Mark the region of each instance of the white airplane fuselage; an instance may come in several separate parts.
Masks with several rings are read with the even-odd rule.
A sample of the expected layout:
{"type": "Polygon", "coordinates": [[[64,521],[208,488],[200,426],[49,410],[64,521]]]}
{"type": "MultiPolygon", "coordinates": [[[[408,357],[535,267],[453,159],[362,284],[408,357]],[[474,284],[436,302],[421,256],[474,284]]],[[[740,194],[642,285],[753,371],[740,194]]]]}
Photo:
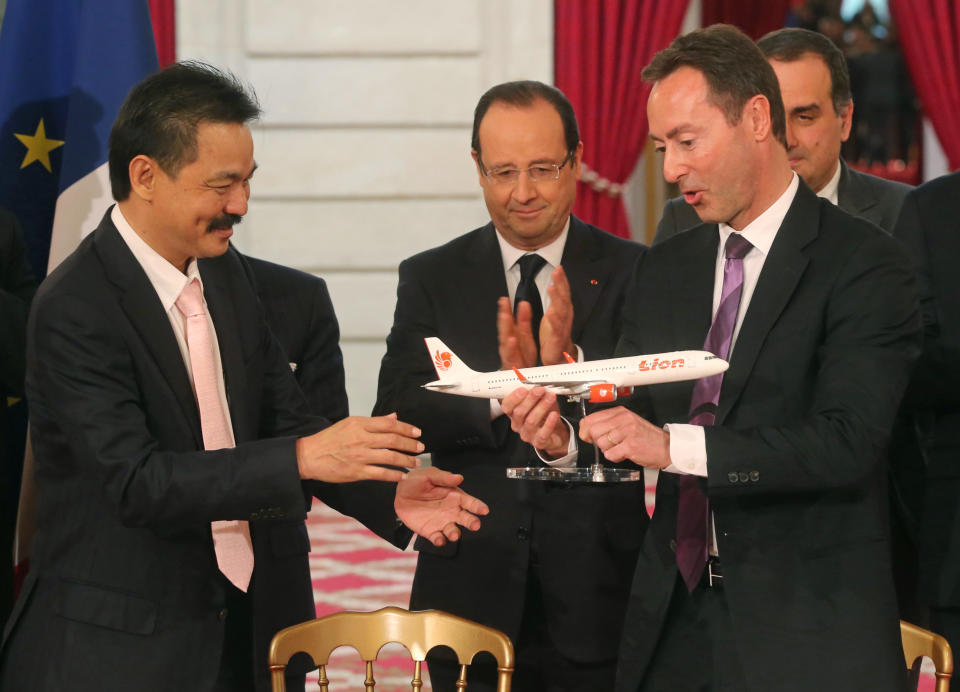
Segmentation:
{"type": "Polygon", "coordinates": [[[427,338],[427,345],[440,378],[423,386],[429,390],[464,396],[502,399],[518,388],[542,386],[559,395],[574,397],[587,397],[593,402],[612,401],[629,393],[626,389],[636,386],[702,378],[724,372],[728,366],[727,362],[706,351],[681,351],[649,355],[642,355],[491,372],[477,372],[470,369],[448,348],[437,339],[427,338]]]}

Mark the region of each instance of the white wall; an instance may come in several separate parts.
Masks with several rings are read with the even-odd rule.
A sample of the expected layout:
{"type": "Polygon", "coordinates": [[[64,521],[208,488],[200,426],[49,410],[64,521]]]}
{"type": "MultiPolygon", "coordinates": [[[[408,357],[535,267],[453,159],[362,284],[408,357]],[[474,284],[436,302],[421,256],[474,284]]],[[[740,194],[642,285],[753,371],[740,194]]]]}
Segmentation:
{"type": "Polygon", "coordinates": [[[368,415],[375,399],[377,373],[394,307],[397,263],[413,253],[439,244],[488,221],[470,155],[469,141],[473,107],[484,90],[498,82],[524,78],[552,81],[553,2],[546,0],[180,0],[177,10],[177,58],[199,58],[231,69],[255,86],[265,113],[254,134],[258,165],[248,216],[238,230],[235,243],[244,252],[321,275],[328,281],[340,322],[352,414],[368,415]]]}

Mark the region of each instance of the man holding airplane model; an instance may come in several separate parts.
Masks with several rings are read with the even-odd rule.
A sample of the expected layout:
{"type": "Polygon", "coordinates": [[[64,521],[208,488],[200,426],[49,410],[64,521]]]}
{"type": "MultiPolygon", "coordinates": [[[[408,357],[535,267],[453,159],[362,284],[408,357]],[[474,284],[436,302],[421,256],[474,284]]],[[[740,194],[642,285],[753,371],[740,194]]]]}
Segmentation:
{"type": "MultiPolygon", "coordinates": [[[[616,654],[633,567],[647,520],[643,483],[573,486],[506,479],[506,469],[544,464],[512,430],[496,399],[444,396],[421,386],[436,378],[435,369],[461,362],[515,378],[510,369],[564,363],[566,354],[577,360],[609,358],[618,338],[627,282],[644,247],[614,237],[571,216],[583,147],[572,108],[561,92],[538,82],[514,82],[493,87],[480,100],[475,112],[472,149],[491,223],[401,263],[396,312],[380,374],[377,411],[394,412],[423,431],[422,439],[437,466],[464,475],[463,490],[483,498],[492,509],[479,532],[463,536],[454,550],[439,550],[420,540],[415,547],[420,551],[411,599],[411,608],[438,608],[501,629],[509,635],[518,649],[514,688],[560,691],[612,688],[616,654]],[[441,343],[428,354],[424,338],[440,337],[441,343]]],[[[427,659],[434,689],[453,689],[459,666],[434,654],[427,659]]],[[[470,690],[494,690],[496,677],[493,665],[471,666],[470,690]]]]}
{"type": "MultiPolygon", "coordinates": [[[[644,387],[626,408],[618,406],[589,415],[580,425],[580,437],[597,442],[607,459],[664,469],[659,478],[656,509],[638,561],[622,637],[616,687],[617,692],[674,690],[801,691],[820,689],[902,690],[905,679],[890,561],[883,453],[920,338],[916,286],[903,250],[877,228],[816,197],[788,165],[784,109],[775,73],[753,42],[733,26],[718,25],[682,36],[655,56],[642,75],[653,84],[647,107],[651,138],[662,155],[664,178],[677,184],[704,223],[652,247],[637,270],[625,318],[618,356],[699,347],[729,361],[729,371],[708,379],[644,387]]],[[[502,401],[524,439],[564,453],[566,426],[557,426],[550,393],[517,390],[502,401]]]]}

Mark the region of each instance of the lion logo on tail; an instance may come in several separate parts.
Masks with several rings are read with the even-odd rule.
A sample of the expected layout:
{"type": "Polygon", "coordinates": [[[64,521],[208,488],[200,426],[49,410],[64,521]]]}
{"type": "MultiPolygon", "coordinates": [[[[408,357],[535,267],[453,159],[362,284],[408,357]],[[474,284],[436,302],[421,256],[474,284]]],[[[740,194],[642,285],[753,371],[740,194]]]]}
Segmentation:
{"type": "Polygon", "coordinates": [[[452,365],[452,354],[448,351],[442,351],[436,350],[434,357],[434,362],[437,369],[441,371],[447,371],[452,365]]]}

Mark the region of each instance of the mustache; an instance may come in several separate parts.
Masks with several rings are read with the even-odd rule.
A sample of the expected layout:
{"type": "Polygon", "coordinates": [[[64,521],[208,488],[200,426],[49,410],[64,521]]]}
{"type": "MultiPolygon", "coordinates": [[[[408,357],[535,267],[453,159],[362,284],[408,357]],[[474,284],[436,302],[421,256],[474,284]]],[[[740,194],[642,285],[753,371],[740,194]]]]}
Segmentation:
{"type": "Polygon", "coordinates": [[[243,217],[236,214],[226,213],[213,219],[208,226],[208,231],[223,230],[231,229],[233,226],[241,223],[243,217]]]}

